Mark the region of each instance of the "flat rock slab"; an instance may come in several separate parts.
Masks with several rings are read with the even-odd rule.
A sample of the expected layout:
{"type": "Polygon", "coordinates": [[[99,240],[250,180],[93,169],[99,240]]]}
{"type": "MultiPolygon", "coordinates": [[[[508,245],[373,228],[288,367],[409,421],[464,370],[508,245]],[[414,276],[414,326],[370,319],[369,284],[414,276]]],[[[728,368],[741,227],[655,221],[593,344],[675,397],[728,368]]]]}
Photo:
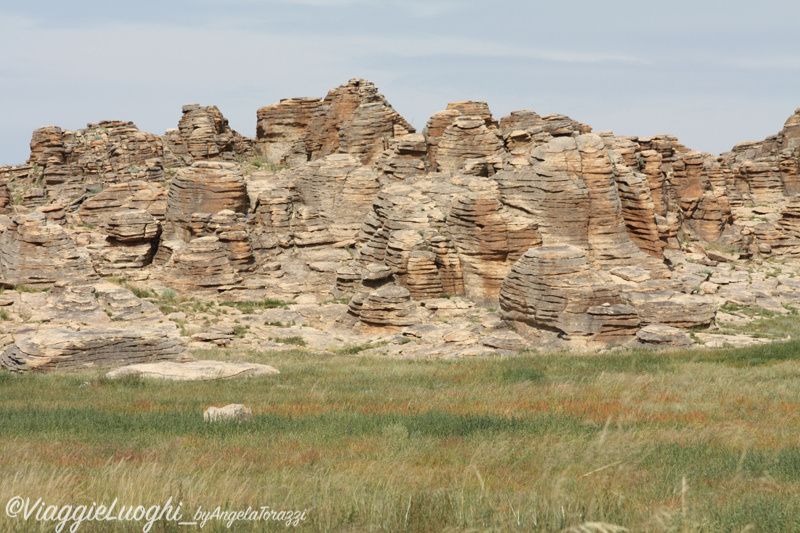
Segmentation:
{"type": "Polygon", "coordinates": [[[693,341],[686,333],[679,329],[674,327],[658,324],[653,324],[640,329],[636,334],[638,341],[643,344],[648,345],[673,346],[676,347],[687,347],[692,345],[693,341]]]}
{"type": "Polygon", "coordinates": [[[265,375],[274,375],[280,373],[276,368],[266,365],[242,362],[227,362],[207,360],[202,361],[180,362],[165,362],[136,364],[117,369],[106,374],[108,378],[112,379],[127,376],[136,376],[158,378],[177,381],[228,379],[242,377],[253,377],[265,375]]]}

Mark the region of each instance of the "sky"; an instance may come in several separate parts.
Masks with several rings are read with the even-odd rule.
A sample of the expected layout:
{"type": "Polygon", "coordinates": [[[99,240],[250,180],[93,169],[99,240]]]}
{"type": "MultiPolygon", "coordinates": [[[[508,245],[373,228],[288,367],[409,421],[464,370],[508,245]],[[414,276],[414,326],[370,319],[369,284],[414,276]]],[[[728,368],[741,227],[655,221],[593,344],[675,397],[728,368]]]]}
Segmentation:
{"type": "Polygon", "coordinates": [[[789,0],[754,2],[750,0],[649,2],[645,1],[511,0],[81,0],[0,0],[0,161],[0,165],[26,162],[32,130],[53,124],[72,131],[101,120],[131,120],[142,130],[159,134],[178,125],[183,104],[217,105],[236,131],[254,138],[257,108],[291,97],[324,97],[329,90],[356,77],[373,81],[395,109],[421,131],[430,115],[457,100],[486,100],[497,119],[517,109],[532,109],[541,115],[559,113],[591,125],[595,131],[612,130],[618,135],[645,136],[670,132],[688,147],[717,154],[741,141],[759,140],[778,132],[800,103],[800,2],[789,0]]]}

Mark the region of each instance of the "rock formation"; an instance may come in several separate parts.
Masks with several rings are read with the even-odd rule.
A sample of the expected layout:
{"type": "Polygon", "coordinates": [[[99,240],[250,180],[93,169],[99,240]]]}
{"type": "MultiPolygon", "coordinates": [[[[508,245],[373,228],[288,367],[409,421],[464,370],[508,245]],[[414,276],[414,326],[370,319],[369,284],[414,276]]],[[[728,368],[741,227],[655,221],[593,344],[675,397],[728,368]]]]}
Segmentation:
{"type": "Polygon", "coordinates": [[[163,279],[169,286],[182,291],[204,291],[225,289],[241,282],[241,278],[236,273],[231,263],[227,252],[217,237],[209,236],[193,239],[184,247],[174,252],[170,262],[164,266],[163,279]]]}
{"type": "Polygon", "coordinates": [[[187,360],[191,358],[182,339],[158,329],[97,328],[75,329],[45,326],[34,330],[30,330],[27,335],[20,338],[0,355],[0,365],[12,371],[32,370],[38,372],[84,370],[168,360],[187,360]]]}
{"type": "Polygon", "coordinates": [[[167,203],[167,192],[163,185],[156,183],[136,181],[114,184],[83,202],[78,213],[82,223],[94,226],[102,226],[111,214],[124,210],[145,210],[162,223],[165,219],[167,203]]]}
{"type": "Polygon", "coordinates": [[[609,277],[592,268],[584,251],[573,245],[548,245],[528,250],[512,268],[500,291],[500,303],[507,320],[533,328],[561,332],[570,340],[582,337],[596,337],[603,331],[609,319],[615,319],[617,328],[623,324],[618,317],[623,316],[630,336],[634,334],[640,323],[635,309],[629,306],[619,306],[621,299],[609,277]],[[600,308],[615,306],[614,313],[603,313],[600,308]]]}
{"type": "MultiPolygon", "coordinates": [[[[787,272],[751,276],[737,261],[752,260],[764,273],[771,264],[762,258],[791,259],[800,255],[800,109],[788,119],[778,135],[739,144],[718,157],[690,149],[673,136],[621,137],[560,115],[520,109],[496,121],[486,101],[457,101],[430,117],[422,133],[416,133],[369,81],[355,79],[330,91],[325,98],[289,98],[258,110],[255,141],[237,134],[215,106],[185,105],[178,126],[161,137],[138,130],[130,121],[104,121],[75,132],[49,126],[34,131],[28,164],[0,168],[0,281],[7,289],[0,299],[9,327],[0,326],[0,340],[11,334],[10,326],[40,321],[69,328],[67,315],[104,329],[133,324],[148,328],[164,320],[157,308],[123,288],[99,284],[97,274],[139,284],[151,296],[169,287],[205,302],[217,297],[236,302],[278,302],[235,324],[197,302],[198,317],[188,318],[186,308],[172,316],[193,346],[240,345],[277,350],[286,343],[269,339],[298,337],[321,349],[380,336],[388,354],[457,356],[561,345],[689,345],[685,336],[670,328],[702,328],[714,325],[720,305],[759,305],[779,314],[800,303],[800,287],[787,272]],[[14,287],[55,288],[46,295],[8,289],[14,287]],[[191,321],[224,321],[210,330],[191,321]],[[258,155],[281,167],[265,165],[258,155]]],[[[17,361],[31,359],[16,347],[17,361]]]]}
{"type": "Polygon", "coordinates": [[[308,161],[304,140],[309,123],[322,104],[322,100],[317,98],[289,98],[281,100],[279,103],[257,109],[257,120],[256,146],[260,153],[269,160],[281,165],[296,165],[308,161]]]}
{"type": "Polygon", "coordinates": [[[86,250],[75,246],[64,229],[59,225],[48,223],[43,212],[35,212],[28,215],[16,215],[0,238],[0,281],[5,287],[18,286],[33,288],[46,288],[61,280],[88,281],[97,277],[86,250]]]}
{"type": "Polygon", "coordinates": [[[362,79],[352,79],[347,83],[331,91],[321,102],[306,98],[286,100],[259,110],[256,142],[264,155],[276,163],[282,164],[316,160],[332,154],[342,153],[351,154],[363,163],[371,163],[387,146],[389,140],[416,131],[391,106],[372,83],[362,79]]]}
{"type": "Polygon", "coordinates": [[[193,214],[198,213],[215,214],[223,210],[230,210],[236,212],[247,212],[248,206],[247,189],[241,172],[235,164],[220,162],[196,162],[190,167],[180,170],[170,184],[167,202],[166,219],[167,231],[187,242],[192,236],[189,226],[193,214]]]}
{"type": "Polygon", "coordinates": [[[11,208],[12,200],[7,183],[3,181],[0,181],[0,214],[7,214],[11,212],[11,208]]]}
{"type": "Polygon", "coordinates": [[[182,107],[182,116],[178,124],[178,129],[168,130],[164,138],[171,152],[177,156],[182,157],[187,162],[214,159],[232,160],[238,157],[253,156],[253,143],[230,128],[227,120],[216,106],[203,107],[198,104],[187,104],[182,107]]]}

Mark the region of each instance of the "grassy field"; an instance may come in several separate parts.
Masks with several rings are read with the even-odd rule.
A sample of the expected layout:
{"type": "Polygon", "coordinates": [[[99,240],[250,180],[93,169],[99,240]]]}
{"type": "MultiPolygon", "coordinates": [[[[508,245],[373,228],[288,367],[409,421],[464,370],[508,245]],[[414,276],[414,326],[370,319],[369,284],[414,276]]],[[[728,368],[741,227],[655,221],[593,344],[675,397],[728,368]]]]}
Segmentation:
{"type": "MultiPolygon", "coordinates": [[[[6,502],[15,496],[39,498],[52,505],[104,503],[151,506],[181,500],[184,518],[191,518],[198,506],[242,511],[248,507],[308,511],[296,529],[312,531],[624,531],[800,531],[800,340],[741,349],[664,352],[622,351],[597,354],[522,354],[518,357],[454,360],[388,360],[341,354],[320,355],[301,350],[279,353],[209,351],[195,353],[200,358],[234,359],[268,363],[280,368],[282,375],[240,381],[171,383],[137,379],[105,380],[100,374],[26,375],[0,374],[0,531],[54,531],[54,523],[42,525],[5,516],[6,502]],[[254,418],[246,423],[203,423],[203,408],[240,402],[253,408],[254,418]]],[[[284,522],[236,522],[229,530],[223,522],[211,521],[201,531],[284,531],[284,522]]],[[[82,523],[78,531],[141,531],[143,523],[82,523]]],[[[161,520],[150,531],[195,531],[201,528],[161,520]]]]}

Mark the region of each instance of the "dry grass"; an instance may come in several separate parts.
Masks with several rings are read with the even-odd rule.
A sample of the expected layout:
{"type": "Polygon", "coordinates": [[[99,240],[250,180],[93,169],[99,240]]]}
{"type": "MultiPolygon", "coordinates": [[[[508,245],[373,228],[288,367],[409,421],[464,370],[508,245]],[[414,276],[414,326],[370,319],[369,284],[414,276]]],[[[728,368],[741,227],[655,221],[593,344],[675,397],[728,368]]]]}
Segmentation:
{"type": "MultiPolygon", "coordinates": [[[[266,505],[279,509],[308,509],[308,519],[299,529],[317,531],[624,531],[743,531],[800,531],[800,441],[799,342],[725,351],[702,350],[664,353],[624,351],[592,355],[558,354],[451,361],[401,361],[333,354],[323,356],[300,350],[275,353],[208,351],[197,356],[266,362],[281,368],[282,375],[242,381],[171,384],[130,378],[116,383],[91,374],[0,376],[0,505],[16,494],[72,504],[115,499],[145,506],[180,498],[185,509],[222,505],[234,509],[266,505]],[[251,406],[255,414],[250,423],[208,425],[201,420],[203,407],[236,402],[251,406]]],[[[281,523],[240,524],[235,531],[284,530],[281,523]]],[[[2,531],[28,531],[21,522],[0,517],[2,531]]],[[[155,531],[182,531],[162,522],[155,531]]],[[[87,523],[80,531],[109,531],[87,523]]],[[[203,530],[228,531],[219,522],[203,530]]]]}

